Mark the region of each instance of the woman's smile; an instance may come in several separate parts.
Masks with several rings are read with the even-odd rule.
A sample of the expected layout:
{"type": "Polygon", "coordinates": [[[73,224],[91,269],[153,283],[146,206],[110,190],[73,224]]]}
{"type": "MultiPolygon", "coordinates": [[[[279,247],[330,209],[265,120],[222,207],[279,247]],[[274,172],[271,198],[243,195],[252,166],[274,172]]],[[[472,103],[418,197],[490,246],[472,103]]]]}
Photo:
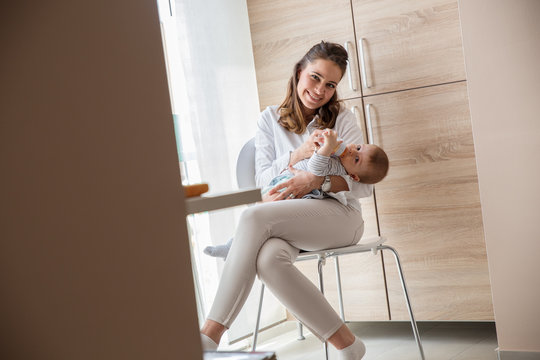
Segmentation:
{"type": "Polygon", "coordinates": [[[317,103],[323,99],[323,97],[319,96],[318,96],[313,92],[309,92],[311,91],[306,90],[306,92],[311,100],[315,103],[317,103]]]}

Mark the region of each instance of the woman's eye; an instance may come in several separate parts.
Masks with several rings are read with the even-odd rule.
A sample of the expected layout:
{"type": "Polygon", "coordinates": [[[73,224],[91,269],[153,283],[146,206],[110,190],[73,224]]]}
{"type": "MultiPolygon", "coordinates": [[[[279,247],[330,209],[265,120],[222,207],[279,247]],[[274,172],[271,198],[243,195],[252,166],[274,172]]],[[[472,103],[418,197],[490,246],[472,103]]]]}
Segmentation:
{"type": "Polygon", "coordinates": [[[359,160],[359,157],[355,157],[355,162],[356,164],[359,160]]]}
{"type": "Polygon", "coordinates": [[[335,85],[330,83],[328,84],[327,85],[327,86],[333,89],[335,88],[335,85]]]}
{"type": "Polygon", "coordinates": [[[357,151],[360,151],[362,147],[360,146],[358,146],[357,149],[357,151]]]}
{"type": "Polygon", "coordinates": [[[311,75],[312,79],[317,80],[319,80],[319,77],[317,75],[313,74],[311,75]]]}

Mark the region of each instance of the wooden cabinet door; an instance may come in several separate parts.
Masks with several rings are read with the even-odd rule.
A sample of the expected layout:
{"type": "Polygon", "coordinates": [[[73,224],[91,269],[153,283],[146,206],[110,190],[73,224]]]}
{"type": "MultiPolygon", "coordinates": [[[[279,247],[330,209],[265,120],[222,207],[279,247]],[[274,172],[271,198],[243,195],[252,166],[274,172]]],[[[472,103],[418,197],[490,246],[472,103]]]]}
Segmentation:
{"type": "MultiPolygon", "coordinates": [[[[490,286],[477,181],[477,176],[468,102],[466,82],[450,84],[367,97],[363,101],[371,106],[371,116],[375,143],[383,147],[389,156],[391,166],[388,175],[376,188],[377,205],[381,234],[388,236],[388,244],[395,247],[400,254],[415,314],[418,320],[493,320],[490,286]]],[[[384,257],[392,319],[408,319],[397,272],[390,253],[385,253],[384,257]]]]}
{"type": "Polygon", "coordinates": [[[363,96],[368,95],[464,80],[465,74],[460,25],[457,0],[352,0],[356,34],[359,50],[362,44],[365,73],[363,80],[363,96]]]}
{"type": "Polygon", "coordinates": [[[247,2],[260,104],[261,110],[270,105],[279,105],[284,100],[288,80],[292,74],[294,66],[311,47],[322,40],[334,42],[344,45],[348,41],[351,57],[350,64],[351,77],[355,91],[351,90],[348,79],[348,74],[345,74],[338,87],[338,93],[341,98],[357,97],[361,95],[356,59],[356,54],[352,14],[349,0],[304,1],[304,0],[286,1],[247,0],[247,2]]]}

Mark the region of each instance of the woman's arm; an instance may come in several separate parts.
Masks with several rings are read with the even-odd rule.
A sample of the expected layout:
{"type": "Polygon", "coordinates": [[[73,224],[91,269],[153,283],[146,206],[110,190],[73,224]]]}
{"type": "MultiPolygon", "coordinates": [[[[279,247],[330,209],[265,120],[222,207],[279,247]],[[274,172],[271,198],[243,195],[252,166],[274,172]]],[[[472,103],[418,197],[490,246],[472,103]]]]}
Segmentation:
{"type": "Polygon", "coordinates": [[[300,135],[292,134],[276,125],[278,115],[274,109],[270,107],[261,113],[258,123],[258,129],[256,133],[255,140],[256,152],[255,156],[256,166],[256,185],[262,187],[268,185],[272,179],[290,166],[312,155],[316,147],[315,141],[318,137],[320,130],[316,130],[303,144],[300,135]],[[284,149],[290,151],[283,152],[284,149]]]}
{"type": "Polygon", "coordinates": [[[269,184],[272,179],[288,167],[290,153],[285,153],[277,157],[277,152],[275,146],[275,136],[273,127],[273,123],[277,120],[273,118],[271,108],[268,108],[262,112],[258,122],[258,128],[255,137],[255,145],[256,149],[255,156],[255,167],[256,171],[255,178],[257,186],[263,187],[269,184]]]}
{"type": "MultiPolygon", "coordinates": [[[[272,201],[279,200],[284,200],[290,198],[290,194],[294,196],[291,198],[300,198],[315,189],[320,189],[325,178],[324,176],[318,176],[308,171],[295,169],[291,167],[289,170],[294,174],[294,177],[280,184],[268,191],[267,198],[272,201]],[[286,190],[280,192],[281,188],[286,190]]],[[[336,175],[331,175],[330,178],[331,185],[330,192],[334,192],[347,191],[349,188],[348,184],[342,176],[336,175]]]]}
{"type": "Polygon", "coordinates": [[[323,130],[317,130],[319,129],[313,131],[310,135],[308,139],[298,148],[291,152],[289,163],[288,165],[293,166],[297,163],[305,159],[310,158],[319,146],[318,141],[319,137],[323,134],[323,130]]]}
{"type": "Polygon", "coordinates": [[[315,189],[319,189],[324,180],[324,177],[315,175],[307,171],[294,169],[292,166],[288,169],[295,175],[292,178],[280,184],[269,190],[267,194],[274,200],[282,200],[287,199],[291,194],[295,198],[300,198],[315,189]],[[283,189],[286,190],[279,191],[283,189]]]}
{"type": "MultiPolygon", "coordinates": [[[[329,176],[331,184],[330,190],[327,192],[331,192],[335,193],[343,191],[349,191],[349,186],[347,182],[344,178],[343,176],[337,175],[333,175],[329,176]]],[[[323,176],[323,180],[324,182],[324,178],[323,176]]]]}

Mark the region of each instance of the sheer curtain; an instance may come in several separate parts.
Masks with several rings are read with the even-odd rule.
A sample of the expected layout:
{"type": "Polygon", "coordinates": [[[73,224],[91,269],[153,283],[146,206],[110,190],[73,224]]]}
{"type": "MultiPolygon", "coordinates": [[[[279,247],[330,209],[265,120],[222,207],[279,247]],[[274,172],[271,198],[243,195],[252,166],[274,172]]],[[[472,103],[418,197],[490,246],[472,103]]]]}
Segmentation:
{"type": "MultiPolygon", "coordinates": [[[[218,0],[203,1],[199,0],[158,0],[164,45],[167,61],[170,90],[184,183],[208,182],[212,193],[228,192],[236,188],[235,168],[236,158],[242,145],[255,134],[256,124],[259,114],[259,107],[246,3],[241,0],[222,1],[218,0]]],[[[192,255],[199,308],[199,319],[203,320],[213,300],[223,263],[202,253],[205,246],[224,243],[233,235],[242,207],[188,216],[191,235],[192,255]]],[[[241,338],[253,330],[257,296],[253,293],[258,290],[258,283],[243,311],[229,332],[229,341],[241,338]]],[[[271,296],[265,303],[263,326],[286,318],[284,310],[271,296]]]]}

